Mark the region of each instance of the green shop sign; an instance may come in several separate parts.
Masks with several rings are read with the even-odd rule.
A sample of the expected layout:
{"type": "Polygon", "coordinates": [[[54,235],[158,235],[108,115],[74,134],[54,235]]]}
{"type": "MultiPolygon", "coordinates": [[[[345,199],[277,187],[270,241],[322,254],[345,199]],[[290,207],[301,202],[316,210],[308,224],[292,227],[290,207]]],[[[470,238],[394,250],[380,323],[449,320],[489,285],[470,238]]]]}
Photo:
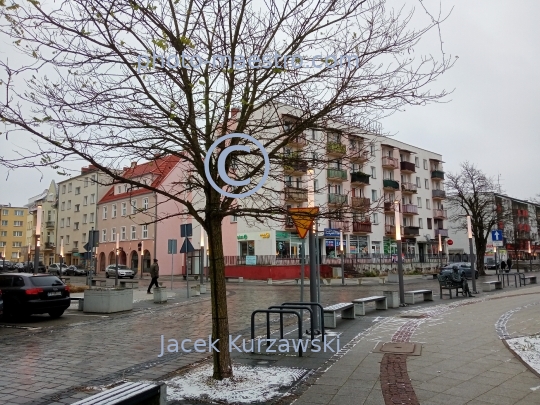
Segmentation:
{"type": "Polygon", "coordinates": [[[289,239],[290,237],[290,233],[285,231],[276,231],[276,239],[289,239]]]}
{"type": "Polygon", "coordinates": [[[237,240],[247,240],[248,238],[249,237],[245,234],[243,235],[239,235],[237,236],[237,240]]]}

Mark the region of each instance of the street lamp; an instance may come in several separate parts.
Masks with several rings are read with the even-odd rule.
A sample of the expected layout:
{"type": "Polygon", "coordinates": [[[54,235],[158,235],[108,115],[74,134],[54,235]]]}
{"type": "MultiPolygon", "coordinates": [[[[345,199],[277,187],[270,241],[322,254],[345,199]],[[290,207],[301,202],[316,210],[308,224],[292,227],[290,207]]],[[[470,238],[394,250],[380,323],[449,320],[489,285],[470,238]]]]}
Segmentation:
{"type": "Polygon", "coordinates": [[[62,267],[63,263],[64,249],[64,241],[62,236],[61,240],[60,251],[60,266],[59,273],[61,277],[62,275],[62,267]]]}
{"type": "Polygon", "coordinates": [[[31,257],[31,245],[32,244],[28,243],[28,247],[27,258],[28,259],[27,264],[27,270],[25,270],[29,272],[30,267],[29,265],[31,257]]]}
{"type": "Polygon", "coordinates": [[[528,244],[528,250],[530,265],[530,270],[532,273],[532,260],[531,243],[529,239],[528,244]]]}
{"type": "Polygon", "coordinates": [[[119,248],[120,250],[119,244],[119,240],[118,236],[115,231],[114,237],[115,235],[116,241],[116,247],[115,266],[115,287],[119,286],[118,285],[118,264],[119,248]]]}
{"type": "Polygon", "coordinates": [[[467,229],[469,241],[470,258],[471,266],[471,275],[473,291],[471,292],[474,294],[478,294],[476,288],[475,267],[475,263],[473,251],[473,242],[472,237],[473,239],[472,231],[471,218],[468,214],[467,217],[467,229]]]}
{"type": "Polygon", "coordinates": [[[2,268],[4,271],[5,267],[5,254],[6,256],[5,245],[4,248],[2,255],[2,268]]]}
{"type": "Polygon", "coordinates": [[[440,268],[442,268],[442,243],[440,231],[439,230],[438,239],[438,243],[439,243],[438,247],[440,262],[440,268]]]}
{"type": "Polygon", "coordinates": [[[400,202],[399,200],[395,200],[394,203],[395,216],[396,238],[397,249],[398,261],[398,278],[399,286],[400,302],[400,306],[405,306],[404,286],[403,271],[402,251],[401,230],[400,202]]]}
{"type": "Polygon", "coordinates": [[[199,273],[200,281],[200,285],[204,284],[203,283],[204,271],[204,258],[205,232],[204,230],[201,226],[200,246],[200,269],[199,273]]]}
{"type": "Polygon", "coordinates": [[[36,229],[35,246],[35,250],[34,265],[33,274],[37,274],[39,264],[40,246],[40,241],[42,213],[42,207],[40,203],[37,207],[36,220],[36,229]]]}
{"type": "Polygon", "coordinates": [[[342,281],[342,285],[345,285],[344,268],[344,255],[343,236],[343,231],[344,230],[340,229],[340,246],[341,266],[341,271],[342,281]]]}
{"type": "Polygon", "coordinates": [[[495,246],[493,246],[494,254],[495,267],[497,276],[499,275],[499,273],[498,271],[499,267],[497,263],[497,247],[495,246]]]}

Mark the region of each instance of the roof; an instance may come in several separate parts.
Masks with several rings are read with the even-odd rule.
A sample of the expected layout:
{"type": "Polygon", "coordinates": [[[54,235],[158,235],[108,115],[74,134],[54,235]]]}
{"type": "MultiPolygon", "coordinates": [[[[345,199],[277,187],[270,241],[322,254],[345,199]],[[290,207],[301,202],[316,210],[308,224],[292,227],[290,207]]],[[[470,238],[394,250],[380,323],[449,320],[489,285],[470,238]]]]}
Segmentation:
{"type": "MultiPolygon", "coordinates": [[[[157,189],[180,160],[179,157],[170,155],[159,159],[131,167],[125,168],[121,176],[126,179],[134,179],[149,174],[158,175],[150,186],[157,189]]],[[[152,191],[144,188],[140,188],[135,190],[131,190],[120,194],[115,194],[114,191],[115,186],[113,185],[98,203],[99,204],[117,200],[128,197],[151,193],[152,191]]]]}

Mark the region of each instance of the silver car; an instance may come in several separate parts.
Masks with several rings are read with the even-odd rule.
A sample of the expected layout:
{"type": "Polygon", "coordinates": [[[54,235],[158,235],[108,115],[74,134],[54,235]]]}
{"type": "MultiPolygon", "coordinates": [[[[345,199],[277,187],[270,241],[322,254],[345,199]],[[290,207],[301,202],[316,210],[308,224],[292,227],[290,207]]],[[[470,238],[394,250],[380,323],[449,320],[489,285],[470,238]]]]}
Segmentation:
{"type": "MultiPolygon", "coordinates": [[[[119,263],[118,268],[118,278],[122,278],[126,277],[133,279],[135,275],[134,271],[129,268],[125,265],[120,265],[119,263]]],[[[114,264],[108,266],[105,271],[106,278],[112,277],[116,277],[116,265],[114,264]]]]}

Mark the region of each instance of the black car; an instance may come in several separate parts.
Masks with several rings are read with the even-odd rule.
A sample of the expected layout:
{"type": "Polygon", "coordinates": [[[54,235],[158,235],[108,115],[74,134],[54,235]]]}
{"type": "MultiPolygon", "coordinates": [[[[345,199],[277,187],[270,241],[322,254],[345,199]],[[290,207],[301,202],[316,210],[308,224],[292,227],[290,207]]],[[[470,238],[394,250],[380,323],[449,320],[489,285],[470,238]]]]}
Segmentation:
{"type": "Polygon", "coordinates": [[[78,267],[74,265],[70,265],[65,271],[66,276],[67,275],[74,276],[83,276],[87,275],[87,271],[84,268],[78,267]]]}
{"type": "MultiPolygon", "coordinates": [[[[46,273],[47,271],[47,270],[44,264],[40,261],[38,265],[37,273],[46,273]]],[[[34,262],[30,261],[32,262],[29,262],[29,266],[25,266],[24,272],[33,273],[34,267],[34,262]]]]}
{"type": "Polygon", "coordinates": [[[69,288],[57,277],[52,275],[33,274],[23,273],[5,273],[0,275],[0,289],[2,293],[4,309],[4,316],[18,316],[23,317],[35,314],[42,314],[47,313],[53,318],[59,318],[71,304],[69,288]]]}
{"type": "Polygon", "coordinates": [[[0,316],[4,315],[3,314],[3,299],[2,292],[0,289],[0,316]]]}
{"type": "MultiPolygon", "coordinates": [[[[458,272],[462,277],[463,275],[467,278],[471,278],[471,264],[467,262],[458,262],[454,263],[450,263],[446,265],[440,270],[440,274],[443,275],[449,275],[453,272],[453,268],[456,267],[458,268],[458,272]]],[[[475,270],[475,279],[478,279],[479,275],[478,270],[475,270]]]]}

